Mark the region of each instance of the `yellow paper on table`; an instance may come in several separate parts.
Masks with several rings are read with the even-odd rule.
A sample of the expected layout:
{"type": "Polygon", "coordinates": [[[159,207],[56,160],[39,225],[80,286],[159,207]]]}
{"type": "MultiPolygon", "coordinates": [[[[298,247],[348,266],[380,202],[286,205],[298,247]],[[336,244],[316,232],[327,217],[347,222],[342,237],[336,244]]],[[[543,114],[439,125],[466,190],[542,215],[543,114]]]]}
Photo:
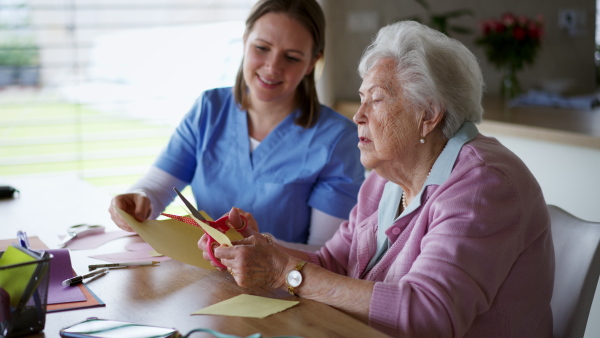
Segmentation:
{"type": "MultiPolygon", "coordinates": [[[[202,252],[198,247],[198,242],[200,238],[204,233],[203,229],[174,219],[160,220],[146,220],[143,222],[139,222],[129,214],[115,207],[121,216],[128,224],[132,228],[155,250],[160,253],[174,259],[187,264],[207,269],[216,269],[203,259],[202,252]]],[[[236,231],[232,229],[225,234],[231,240],[238,240],[244,238],[236,231]]]]}
{"type": "Polygon", "coordinates": [[[192,313],[193,315],[198,314],[236,316],[242,317],[263,318],[276,313],[283,311],[296,305],[300,302],[296,301],[288,301],[244,294],[237,296],[229,299],[209,306],[192,313]]]}
{"type": "Polygon", "coordinates": [[[35,264],[31,264],[10,268],[14,265],[36,261],[37,259],[29,254],[13,246],[9,246],[0,258],[0,267],[10,267],[0,272],[0,287],[6,291],[10,297],[11,306],[16,307],[19,303],[37,267],[35,264]]]}

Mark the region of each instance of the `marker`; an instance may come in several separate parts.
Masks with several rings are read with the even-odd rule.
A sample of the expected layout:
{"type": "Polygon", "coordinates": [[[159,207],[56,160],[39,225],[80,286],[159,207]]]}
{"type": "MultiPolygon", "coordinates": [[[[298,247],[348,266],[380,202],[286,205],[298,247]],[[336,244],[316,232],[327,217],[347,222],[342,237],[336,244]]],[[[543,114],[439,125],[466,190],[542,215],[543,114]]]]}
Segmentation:
{"type": "Polygon", "coordinates": [[[91,271],[92,271],[99,268],[122,268],[126,267],[137,266],[154,265],[159,263],[159,261],[142,261],[138,262],[134,262],[116,263],[101,264],[91,265],[88,266],[90,272],[91,271]]]}
{"type": "Polygon", "coordinates": [[[107,271],[108,273],[108,268],[102,268],[83,275],[73,277],[62,282],[63,287],[64,286],[73,286],[83,282],[84,279],[92,277],[100,274],[104,275],[107,271]]]}

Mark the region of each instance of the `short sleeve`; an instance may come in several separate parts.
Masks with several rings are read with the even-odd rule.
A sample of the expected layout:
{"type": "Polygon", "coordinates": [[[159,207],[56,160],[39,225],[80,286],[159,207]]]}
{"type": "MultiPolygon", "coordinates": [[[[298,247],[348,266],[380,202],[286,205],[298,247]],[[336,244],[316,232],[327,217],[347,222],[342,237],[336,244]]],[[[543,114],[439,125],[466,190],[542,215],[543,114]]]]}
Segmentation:
{"type": "Polygon", "coordinates": [[[189,111],[184,117],[172,135],[166,147],[161,153],[155,162],[154,165],[179,179],[188,183],[193,179],[194,174],[197,164],[196,151],[198,146],[199,132],[201,125],[200,117],[203,107],[204,95],[197,100],[189,111]]]}
{"type": "Polygon", "coordinates": [[[309,199],[308,205],[330,215],[347,220],[350,212],[357,202],[357,195],[361,185],[364,180],[364,168],[360,161],[360,154],[357,144],[358,137],[356,125],[348,123],[347,127],[340,133],[338,138],[332,144],[329,154],[329,159],[318,177],[309,199]]]}

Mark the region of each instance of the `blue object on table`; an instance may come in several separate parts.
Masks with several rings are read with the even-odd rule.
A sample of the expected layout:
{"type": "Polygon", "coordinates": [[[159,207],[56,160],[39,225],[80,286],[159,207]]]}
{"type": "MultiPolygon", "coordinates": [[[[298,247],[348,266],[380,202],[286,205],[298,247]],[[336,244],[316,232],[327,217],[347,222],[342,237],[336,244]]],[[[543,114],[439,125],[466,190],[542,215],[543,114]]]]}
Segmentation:
{"type": "Polygon", "coordinates": [[[20,246],[26,249],[30,249],[30,246],[28,238],[26,232],[20,231],[17,232],[17,237],[19,241],[20,246]]]}

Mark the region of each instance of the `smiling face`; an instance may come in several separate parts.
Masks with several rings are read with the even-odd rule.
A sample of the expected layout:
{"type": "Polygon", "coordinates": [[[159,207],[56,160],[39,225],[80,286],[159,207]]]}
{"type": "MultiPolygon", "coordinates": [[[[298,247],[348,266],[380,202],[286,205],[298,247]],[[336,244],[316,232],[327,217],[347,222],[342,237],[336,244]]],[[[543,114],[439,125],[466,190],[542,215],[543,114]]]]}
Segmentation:
{"type": "Polygon", "coordinates": [[[295,106],[295,98],[296,88],[305,75],[310,74],[316,61],[312,56],[313,40],[308,30],[298,21],[285,14],[279,13],[267,13],[257,20],[245,39],[243,69],[244,79],[249,89],[250,101],[252,105],[267,103],[290,105],[290,109],[295,106]]]}
{"type": "Polygon", "coordinates": [[[353,119],[358,124],[359,148],[361,152],[361,161],[364,166],[376,170],[379,175],[386,177],[387,172],[392,173],[402,168],[414,158],[419,140],[419,117],[403,104],[402,89],[398,83],[395,69],[396,63],[390,59],[381,59],[367,73],[359,90],[361,105],[353,119]]]}

